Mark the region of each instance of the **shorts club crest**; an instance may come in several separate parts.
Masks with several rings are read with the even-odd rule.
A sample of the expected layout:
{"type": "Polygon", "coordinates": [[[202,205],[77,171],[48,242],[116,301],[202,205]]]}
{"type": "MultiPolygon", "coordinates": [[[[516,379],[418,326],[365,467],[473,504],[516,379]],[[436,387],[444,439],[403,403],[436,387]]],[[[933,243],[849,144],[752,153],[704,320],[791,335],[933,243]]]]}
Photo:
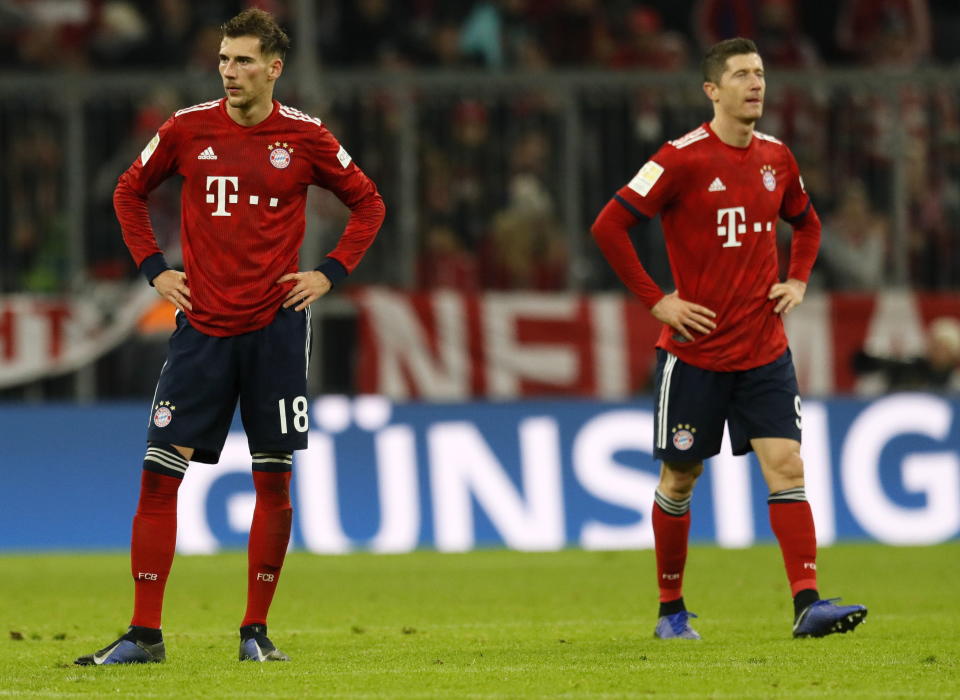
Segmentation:
{"type": "Polygon", "coordinates": [[[177,408],[168,401],[160,401],[155,407],[152,418],[153,425],[159,428],[163,428],[169,425],[173,418],[173,413],[177,408]]]}
{"type": "Polygon", "coordinates": [[[695,439],[692,431],[685,428],[674,428],[672,441],[675,448],[681,451],[686,451],[692,448],[695,440],[695,439]]]}

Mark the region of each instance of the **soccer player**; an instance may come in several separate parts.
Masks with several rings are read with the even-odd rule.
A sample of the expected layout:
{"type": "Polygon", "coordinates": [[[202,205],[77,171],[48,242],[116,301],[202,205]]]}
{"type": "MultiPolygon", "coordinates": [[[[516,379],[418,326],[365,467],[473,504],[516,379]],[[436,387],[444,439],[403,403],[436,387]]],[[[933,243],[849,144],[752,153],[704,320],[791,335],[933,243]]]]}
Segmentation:
{"type": "Polygon", "coordinates": [[[249,8],[223,25],[218,67],[227,97],[182,109],[167,120],[118,183],[113,200],[124,238],[136,264],[160,295],[176,306],[176,325],[151,407],[138,507],[132,523],[131,567],[135,588],[134,610],[128,632],[105,648],[75,660],[80,665],[158,662],[166,658],[161,629],[162,597],[175,550],[177,491],[190,462],[217,463],[238,400],[251,454],[256,501],[249,538],[247,608],[240,627],[240,660],[289,661],[267,638],[267,615],[280,575],[289,540],[292,512],[289,491],[293,451],[307,448],[308,411],[306,375],[310,341],[310,306],[355,268],[382,225],[385,208],[378,190],[320,121],[273,99],[274,84],[282,73],[288,38],[268,12],[249,8]],[[298,257],[305,230],[305,203],[309,184],[333,191],[352,211],[338,244],[314,270],[300,271],[298,257]],[[148,218],[147,194],[174,173],[182,176],[182,243],[185,273],[169,268],[158,246],[148,218]]]}
{"type": "Polygon", "coordinates": [[[753,128],[762,114],[765,84],[763,63],[752,40],[735,37],[712,46],[703,60],[704,91],[713,105],[713,120],[662,147],[602,210],[591,229],[596,242],[625,285],[649,307],[653,316],[664,324],[657,345],[655,428],[655,457],[663,462],[652,514],[660,601],[655,637],[697,639],[682,594],[693,486],[703,470],[703,460],[719,453],[725,421],[728,425],[734,454],[756,453],[769,491],[769,517],[780,546],[794,602],[794,637],[816,637],[852,629],[868,614],[862,605],[843,606],[819,598],[816,575],[816,542],[812,514],[804,492],[803,463],[800,456],[801,419],[797,380],[781,317],[801,303],[819,244],[820,222],[803,185],[794,157],[784,143],[753,128]],[[666,295],[645,272],[630,242],[627,229],[660,214],[676,290],[666,295]],[[779,282],[775,236],[778,217],[794,226],[788,280],[779,282]]]}

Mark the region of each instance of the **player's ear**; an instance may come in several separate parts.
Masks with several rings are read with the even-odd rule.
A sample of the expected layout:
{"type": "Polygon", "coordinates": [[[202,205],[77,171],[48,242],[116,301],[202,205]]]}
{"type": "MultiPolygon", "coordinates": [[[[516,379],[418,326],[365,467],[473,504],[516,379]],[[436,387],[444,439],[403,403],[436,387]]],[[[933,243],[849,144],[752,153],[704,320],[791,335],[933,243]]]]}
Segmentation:
{"type": "Polygon", "coordinates": [[[282,59],[276,56],[270,63],[268,70],[268,76],[271,80],[275,80],[280,77],[284,65],[282,59]]]}
{"type": "Polygon", "coordinates": [[[709,81],[703,83],[703,88],[704,92],[708,98],[713,102],[717,102],[717,96],[718,88],[716,84],[709,81]]]}

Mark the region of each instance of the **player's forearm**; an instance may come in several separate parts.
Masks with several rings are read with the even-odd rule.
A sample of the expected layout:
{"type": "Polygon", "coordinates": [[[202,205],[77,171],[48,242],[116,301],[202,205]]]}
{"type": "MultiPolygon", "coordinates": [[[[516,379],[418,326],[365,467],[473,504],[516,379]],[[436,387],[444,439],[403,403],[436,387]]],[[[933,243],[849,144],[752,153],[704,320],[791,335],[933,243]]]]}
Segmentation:
{"type": "Polygon", "coordinates": [[[334,250],[329,253],[328,257],[334,259],[340,263],[348,273],[353,271],[373,242],[384,221],[386,209],[382,198],[377,191],[373,190],[369,195],[352,206],[350,217],[338,243],[334,250]]]}
{"type": "Polygon", "coordinates": [[[115,189],[113,199],[115,212],[120,223],[124,241],[136,264],[143,272],[149,281],[158,274],[168,267],[158,246],[149,216],[146,196],[139,194],[126,180],[126,175],[121,177],[115,189]]]}
{"type": "Polygon", "coordinates": [[[623,283],[646,305],[651,308],[663,298],[664,293],[644,269],[629,238],[629,227],[637,222],[635,217],[627,211],[616,200],[611,200],[600,213],[591,228],[591,233],[604,256],[623,283]]]}
{"type": "Polygon", "coordinates": [[[809,279],[817,254],[820,245],[821,231],[821,223],[815,210],[811,205],[802,220],[795,223],[792,240],[790,263],[788,277],[806,283],[809,279]]]}

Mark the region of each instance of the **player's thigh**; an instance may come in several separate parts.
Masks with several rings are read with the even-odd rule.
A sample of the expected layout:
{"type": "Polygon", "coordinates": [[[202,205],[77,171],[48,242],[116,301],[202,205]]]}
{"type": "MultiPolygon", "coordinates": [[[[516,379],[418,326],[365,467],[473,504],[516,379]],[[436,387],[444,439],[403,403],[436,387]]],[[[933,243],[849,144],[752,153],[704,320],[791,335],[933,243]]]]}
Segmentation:
{"type": "Polygon", "coordinates": [[[745,454],[752,449],[749,441],[760,438],[784,438],[799,442],[801,438],[801,423],[799,390],[791,354],[789,350],[772,362],[757,368],[737,373],[728,420],[734,454],[745,454]]]}
{"type": "Polygon", "coordinates": [[[194,448],[193,461],[216,462],[229,430],[238,395],[237,371],[233,348],[236,338],[223,338],[206,335],[194,329],[182,313],[177,313],[177,327],[169,341],[167,359],[161,371],[151,408],[147,440],[194,448]]]}
{"type": "Polygon", "coordinates": [[[310,318],[309,309],[300,312],[281,308],[272,322],[266,327],[247,336],[244,351],[245,367],[240,394],[241,415],[251,451],[292,451],[306,448],[307,442],[309,404],[307,397],[307,376],[310,347],[310,318]]]}
{"type": "Polygon", "coordinates": [[[654,456],[668,463],[695,463],[717,454],[720,449],[731,387],[730,373],[711,372],[688,364],[662,349],[658,349],[654,399],[654,456]]]}

